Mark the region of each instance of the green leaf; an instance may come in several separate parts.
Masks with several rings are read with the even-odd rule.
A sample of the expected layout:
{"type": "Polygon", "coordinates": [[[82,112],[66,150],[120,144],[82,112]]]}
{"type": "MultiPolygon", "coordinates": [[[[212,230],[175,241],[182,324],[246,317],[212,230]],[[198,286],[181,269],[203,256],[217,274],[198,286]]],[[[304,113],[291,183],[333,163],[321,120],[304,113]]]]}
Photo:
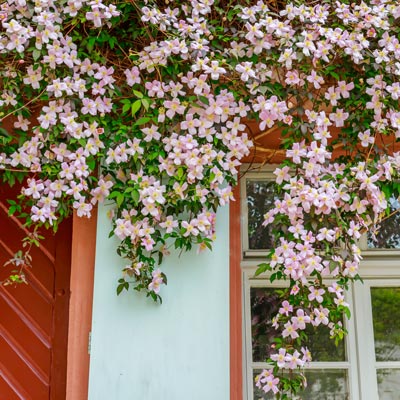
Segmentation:
{"type": "Polygon", "coordinates": [[[90,170],[93,171],[95,170],[96,166],[96,160],[93,158],[88,158],[86,162],[87,162],[87,166],[88,165],[90,170]]]}
{"type": "Polygon", "coordinates": [[[122,193],[118,193],[116,201],[118,206],[119,207],[120,207],[124,200],[124,195],[122,193]]]}
{"type": "Polygon", "coordinates": [[[91,53],[93,50],[96,39],[95,37],[90,37],[88,41],[87,40],[87,44],[86,47],[88,52],[91,53]]]}
{"type": "Polygon", "coordinates": [[[147,123],[152,119],[148,117],[143,117],[141,118],[140,118],[136,121],[134,125],[143,125],[147,123]]]}
{"type": "Polygon", "coordinates": [[[137,204],[138,204],[140,196],[139,192],[136,190],[132,190],[131,194],[132,198],[137,206],[137,204]]]}
{"type": "Polygon", "coordinates": [[[337,80],[341,80],[340,79],[339,75],[335,72],[334,71],[330,71],[329,74],[337,80]]]}
{"type": "Polygon", "coordinates": [[[140,100],[136,100],[131,106],[131,112],[133,117],[138,111],[141,107],[141,103],[142,104],[140,100]]]}
{"type": "Polygon", "coordinates": [[[7,130],[1,127],[0,128],[0,136],[10,137],[11,139],[11,136],[7,130]]]}
{"type": "Polygon", "coordinates": [[[117,287],[117,295],[121,295],[120,294],[125,288],[125,282],[120,284],[117,287]]]}
{"type": "Polygon", "coordinates": [[[178,168],[177,172],[176,170],[176,175],[178,179],[181,179],[183,177],[184,173],[184,172],[183,168],[178,168]]]}
{"type": "Polygon", "coordinates": [[[136,90],[133,90],[133,92],[138,99],[143,99],[144,96],[143,93],[140,92],[136,90]]]}
{"type": "Polygon", "coordinates": [[[206,98],[208,97],[202,96],[200,94],[199,98],[204,104],[209,105],[209,100],[206,98]]]}
{"type": "Polygon", "coordinates": [[[13,214],[17,211],[18,207],[17,205],[13,205],[9,207],[8,214],[10,216],[15,215],[13,214]]]}
{"type": "Polygon", "coordinates": [[[128,112],[131,107],[131,105],[128,101],[128,103],[125,103],[122,109],[122,113],[124,113],[128,112]]]}
{"type": "Polygon", "coordinates": [[[34,49],[32,53],[33,60],[36,61],[40,58],[41,54],[41,51],[37,49],[34,49]]]}
{"type": "Polygon", "coordinates": [[[117,40],[115,37],[110,37],[112,38],[109,38],[108,42],[111,49],[113,49],[117,40]]]}
{"type": "Polygon", "coordinates": [[[146,110],[147,112],[150,106],[150,103],[148,99],[143,98],[141,101],[146,110]]]}
{"type": "Polygon", "coordinates": [[[117,191],[114,191],[110,193],[108,197],[110,199],[112,199],[118,197],[121,193],[117,191]]]}
{"type": "Polygon", "coordinates": [[[265,271],[270,271],[272,270],[269,264],[265,263],[259,265],[255,273],[255,276],[257,276],[261,274],[267,272],[265,271]]]}

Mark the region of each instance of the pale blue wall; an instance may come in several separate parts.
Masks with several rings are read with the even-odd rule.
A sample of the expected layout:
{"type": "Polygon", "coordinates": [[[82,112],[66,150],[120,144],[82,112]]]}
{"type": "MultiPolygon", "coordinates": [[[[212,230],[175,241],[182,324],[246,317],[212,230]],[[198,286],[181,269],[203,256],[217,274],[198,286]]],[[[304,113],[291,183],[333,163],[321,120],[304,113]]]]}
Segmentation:
{"type": "Polygon", "coordinates": [[[212,252],[182,254],[180,258],[175,254],[168,257],[162,267],[168,277],[168,286],[162,286],[163,305],[157,305],[141,294],[130,291],[116,297],[116,283],[124,263],[116,254],[116,239],[108,239],[110,227],[105,208],[100,206],[98,224],[91,356],[89,386],[89,400],[229,400],[229,219],[228,207],[224,207],[217,215],[217,238],[212,252]]]}

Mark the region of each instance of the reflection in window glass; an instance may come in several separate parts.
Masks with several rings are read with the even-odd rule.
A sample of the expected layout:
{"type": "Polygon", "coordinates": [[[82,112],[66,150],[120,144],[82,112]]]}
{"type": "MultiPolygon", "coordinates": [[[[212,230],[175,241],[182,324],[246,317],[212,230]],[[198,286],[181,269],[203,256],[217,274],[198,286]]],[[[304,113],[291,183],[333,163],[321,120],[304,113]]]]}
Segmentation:
{"type": "MultiPolygon", "coordinates": [[[[396,212],[382,222],[380,227],[374,238],[370,233],[368,236],[368,248],[375,248],[400,249],[400,230],[398,229],[400,224],[400,212],[396,212]]],[[[396,210],[400,209],[400,203],[397,198],[392,196],[388,201],[391,213],[396,210]]]]}
{"type": "Polygon", "coordinates": [[[310,351],[312,355],[312,361],[328,362],[331,361],[346,361],[345,341],[343,340],[338,343],[338,346],[336,346],[334,341],[330,337],[330,329],[326,326],[319,326],[317,330],[313,326],[309,325],[305,331],[308,336],[308,340],[304,344],[310,351]]]}
{"type": "Polygon", "coordinates": [[[378,390],[379,396],[379,400],[398,400],[400,395],[400,369],[378,369],[377,372],[378,390]]]}
{"type": "MultiPolygon", "coordinates": [[[[298,399],[305,400],[347,400],[350,398],[348,382],[347,370],[341,369],[322,369],[320,370],[305,370],[305,374],[307,381],[307,386],[299,395],[298,399]]],[[[265,393],[254,385],[254,400],[267,400],[274,399],[273,395],[269,393],[265,393]]],[[[254,379],[261,371],[259,370],[254,372],[254,379]]]]}
{"type": "MultiPolygon", "coordinates": [[[[271,348],[273,338],[276,337],[276,331],[272,326],[272,319],[278,312],[282,301],[280,293],[283,289],[273,288],[256,288],[252,287],[250,292],[251,302],[251,321],[253,362],[265,362],[275,350],[271,348]]],[[[330,331],[328,327],[320,326],[317,331],[310,325],[306,331],[309,336],[307,346],[311,352],[314,361],[346,361],[345,342],[341,341],[337,347],[334,342],[330,337],[330,331]]]]}
{"type": "Polygon", "coordinates": [[[374,336],[376,360],[379,361],[400,361],[400,288],[392,287],[376,287],[371,289],[371,297],[373,317],[374,336]]]}
{"type": "Polygon", "coordinates": [[[272,225],[266,227],[262,226],[264,220],[263,215],[273,207],[275,198],[274,197],[274,182],[264,180],[249,180],[246,181],[247,204],[248,208],[248,235],[249,249],[268,249],[273,247],[272,225]]]}
{"type": "Polygon", "coordinates": [[[272,319],[277,313],[280,307],[282,301],[279,294],[279,289],[269,288],[251,288],[250,296],[251,298],[251,318],[252,344],[253,362],[265,362],[270,356],[270,354],[276,352],[271,348],[273,338],[276,337],[276,330],[272,326],[272,319]]]}

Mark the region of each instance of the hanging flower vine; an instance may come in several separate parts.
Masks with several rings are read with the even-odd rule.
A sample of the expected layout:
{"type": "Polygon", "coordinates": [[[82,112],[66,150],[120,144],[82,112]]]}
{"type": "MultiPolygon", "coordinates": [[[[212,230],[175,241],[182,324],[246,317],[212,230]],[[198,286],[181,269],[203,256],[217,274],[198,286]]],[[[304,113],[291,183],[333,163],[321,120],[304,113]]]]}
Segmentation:
{"type": "MultiPolygon", "coordinates": [[[[252,149],[245,121],[257,120],[261,130],[278,126],[282,133],[282,144],[288,159],[275,171],[278,199],[264,221],[274,226],[276,246],[256,273],[270,272],[271,280],[284,279],[289,285],[274,323],[277,329],[277,353],[270,356],[271,368],[258,375],[256,385],[284,400],[305,384],[301,369],[312,357],[304,346],[306,326],[327,325],[338,341],[346,333],[341,320],[350,313],[344,294],[351,280],[357,279],[361,254],[357,242],[363,232],[376,230],[388,209],[389,196],[398,195],[400,155],[393,150],[400,133],[400,54],[399,29],[400,7],[395,0],[310,2],[199,0],[166,2],[129,0],[125,2],[74,0],[8,0],[0,6],[0,180],[13,184],[16,178],[24,183],[19,200],[10,201],[10,214],[20,214],[34,231],[29,243],[37,243],[39,226],[55,228],[74,208],[80,217],[89,217],[97,202],[112,202],[113,234],[121,241],[117,252],[128,261],[117,289],[118,293],[131,286],[160,301],[159,291],[166,278],[159,265],[171,246],[183,250],[211,248],[215,233],[215,211],[232,200],[232,185],[236,184],[240,161],[252,149]]],[[[30,260],[19,253],[12,262],[19,265],[30,260]]],[[[23,280],[23,269],[12,280],[23,280]]]]}

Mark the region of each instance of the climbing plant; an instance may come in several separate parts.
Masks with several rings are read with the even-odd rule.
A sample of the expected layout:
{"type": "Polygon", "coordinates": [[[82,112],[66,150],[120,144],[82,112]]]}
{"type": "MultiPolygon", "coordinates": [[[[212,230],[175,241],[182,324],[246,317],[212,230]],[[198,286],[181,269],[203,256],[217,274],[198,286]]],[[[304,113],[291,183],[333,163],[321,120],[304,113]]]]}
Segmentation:
{"type": "MultiPolygon", "coordinates": [[[[275,233],[275,247],[256,273],[270,273],[270,280],[285,279],[289,287],[282,296],[282,305],[275,319],[277,353],[270,356],[271,368],[257,376],[257,386],[285,400],[305,384],[301,369],[312,356],[304,345],[307,326],[328,326],[335,340],[344,338],[343,315],[351,316],[343,294],[352,280],[357,279],[361,253],[357,242],[363,232],[375,232],[390,210],[388,199],[398,197],[400,156],[395,150],[400,131],[400,54],[399,29],[400,6],[393,0],[345,1],[249,1],[211,0],[167,1],[7,0],[0,5],[0,180],[5,183],[22,182],[19,199],[10,199],[10,213],[21,217],[32,231],[27,248],[40,240],[39,227],[54,228],[75,209],[79,217],[89,217],[98,201],[112,204],[110,215],[113,226],[111,234],[119,239],[118,253],[127,263],[117,287],[118,293],[132,287],[157,300],[166,278],[160,263],[171,247],[187,250],[211,248],[215,233],[215,211],[233,199],[231,186],[236,184],[240,161],[253,147],[246,122],[256,120],[261,130],[279,127],[287,159],[275,172],[278,201],[264,217],[275,233]]],[[[18,268],[8,282],[24,281],[23,268],[29,261],[29,251],[18,253],[12,261],[18,268]]]]}

